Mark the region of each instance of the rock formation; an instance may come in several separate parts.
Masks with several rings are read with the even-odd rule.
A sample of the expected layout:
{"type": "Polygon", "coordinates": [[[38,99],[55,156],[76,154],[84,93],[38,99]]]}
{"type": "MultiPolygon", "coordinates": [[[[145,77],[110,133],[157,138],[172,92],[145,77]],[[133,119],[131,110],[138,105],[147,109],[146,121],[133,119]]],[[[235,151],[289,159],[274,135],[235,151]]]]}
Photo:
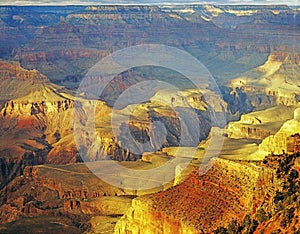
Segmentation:
{"type": "Polygon", "coordinates": [[[228,137],[240,139],[241,138],[247,138],[260,139],[262,140],[271,135],[274,135],[286,121],[292,119],[294,115],[294,111],[299,107],[297,106],[289,106],[279,105],[265,110],[253,112],[246,114],[242,115],[240,121],[231,122],[228,124],[227,131],[228,137]]]}
{"type": "MultiPolygon", "coordinates": [[[[253,91],[251,90],[256,90],[256,92],[260,92],[266,96],[270,99],[275,98],[276,100],[276,105],[285,105],[289,106],[298,104],[298,97],[300,90],[298,86],[299,68],[300,63],[299,56],[297,52],[292,53],[284,52],[272,52],[269,56],[267,61],[262,65],[245,73],[240,77],[231,81],[231,86],[236,89],[243,90],[247,93],[253,91]]],[[[265,105],[261,101],[258,105],[265,105]]]]}
{"type": "Polygon", "coordinates": [[[92,215],[107,216],[114,215],[119,216],[125,213],[130,205],[131,197],[126,195],[123,191],[119,189],[102,182],[99,178],[92,174],[84,164],[79,164],[75,166],[73,165],[63,167],[47,166],[29,166],[24,168],[24,172],[22,176],[17,177],[8,185],[4,189],[0,190],[1,195],[0,204],[0,224],[11,222],[17,220],[21,217],[33,217],[44,216],[59,217],[63,216],[70,219],[74,223],[81,227],[83,232],[88,227],[87,223],[92,215]]]}
{"type": "Polygon", "coordinates": [[[287,121],[284,123],[277,133],[266,138],[265,138],[259,146],[259,150],[253,154],[253,157],[258,157],[263,158],[269,154],[281,154],[288,151],[287,146],[288,146],[288,142],[287,141],[290,136],[300,133],[300,123],[298,118],[298,114],[299,110],[297,108],[295,111],[295,118],[287,121]]]}
{"type": "MultiPolygon", "coordinates": [[[[74,104],[74,97],[70,92],[59,86],[53,84],[44,76],[37,71],[28,71],[16,63],[2,62],[2,78],[1,89],[11,88],[11,94],[3,91],[2,106],[0,112],[2,121],[0,125],[3,133],[0,147],[4,171],[1,177],[3,185],[12,179],[17,175],[21,174],[24,166],[46,163],[57,164],[75,163],[82,161],[94,161],[106,159],[112,159],[120,161],[134,161],[141,158],[144,152],[154,152],[164,147],[175,146],[197,146],[200,140],[206,139],[212,125],[224,125],[226,120],[222,119],[223,111],[227,109],[227,104],[221,100],[219,96],[211,94],[205,94],[209,99],[205,100],[203,93],[198,90],[188,90],[175,93],[171,92],[157,92],[148,102],[136,106],[129,105],[119,110],[114,110],[101,100],[87,101],[87,105],[80,107],[78,102],[74,104]],[[86,123],[90,121],[95,122],[96,130],[92,135],[87,134],[86,123]],[[81,130],[73,133],[73,116],[75,112],[79,115],[78,124],[81,130]],[[90,106],[94,102],[96,106],[95,119],[91,119],[90,106]],[[112,115],[121,124],[115,126],[111,122],[112,115]],[[80,139],[80,143],[74,141],[74,135],[80,139]],[[159,130],[162,135],[153,134],[159,130]],[[162,133],[161,129],[165,129],[165,137],[162,133]],[[140,146],[142,141],[146,147],[140,146]],[[23,163],[13,163],[15,160],[23,163]],[[73,108],[78,103],[77,109],[73,108]],[[129,130],[125,131],[127,125],[129,130]],[[159,123],[159,126],[152,123],[159,123]],[[27,133],[22,132],[26,129],[27,133]]],[[[123,92],[123,88],[115,92],[123,92]]]]}
{"type": "MultiPolygon", "coordinates": [[[[76,6],[56,7],[14,6],[0,7],[0,58],[16,62],[0,61],[0,221],[0,232],[17,233],[19,228],[26,229],[26,223],[32,224],[29,229],[34,234],[34,227],[42,223],[47,227],[60,226],[62,232],[75,233],[87,231],[111,233],[115,222],[125,213],[115,228],[115,233],[210,233],[221,227],[228,228],[234,224],[249,220],[247,214],[253,220],[257,214],[263,214],[257,229],[269,232],[298,232],[299,194],[299,168],[289,159],[299,151],[300,113],[298,103],[300,99],[299,66],[299,8],[286,6],[214,6],[210,5],[170,6],[140,6],[76,6]],[[85,106],[74,100],[74,92],[90,68],[101,59],[114,51],[131,46],[149,44],[164,44],[185,50],[201,61],[209,70],[221,89],[222,98],[211,93],[211,84],[205,84],[206,90],[198,90],[182,75],[156,67],[147,66],[130,70],[118,75],[107,87],[103,95],[87,101],[85,106]],[[218,159],[212,160],[209,171],[202,176],[197,169],[192,173],[184,171],[186,164],[175,165],[171,175],[176,174],[173,188],[166,189],[173,181],[163,184],[159,181],[155,181],[158,187],[152,190],[155,194],[143,196],[133,200],[131,208],[127,211],[132,198],[145,191],[129,191],[116,188],[102,182],[82,164],[78,163],[84,160],[95,166],[96,160],[113,159],[122,166],[143,170],[159,166],[174,159],[167,153],[188,146],[185,151],[181,151],[183,157],[197,156],[189,166],[193,169],[201,159],[205,147],[213,138],[213,130],[206,141],[212,126],[224,127],[227,123],[224,113],[229,120],[240,120],[228,125],[227,133],[221,129],[217,135],[228,136],[226,143],[248,145],[263,141],[256,153],[252,155],[247,150],[235,157],[245,162],[237,162],[218,159]],[[121,93],[137,83],[150,80],[159,80],[175,86],[181,90],[155,90],[149,99],[137,105],[131,103],[119,108],[113,108],[121,93]],[[73,119],[75,113],[79,115],[79,131],[74,132],[73,119]],[[276,209],[281,210],[270,220],[264,219],[276,209]],[[196,156],[188,150],[200,144],[196,156]],[[95,119],[91,111],[90,104],[96,104],[95,119]],[[88,128],[90,123],[95,123],[95,131],[90,133],[88,128]],[[262,162],[246,162],[245,159],[260,160],[267,156],[262,162]],[[279,209],[286,204],[286,210],[279,209]],[[116,125],[112,124],[112,119],[116,120],[116,125]],[[62,85],[74,90],[67,90],[62,85]]],[[[220,154],[216,149],[223,142],[216,137],[212,154],[220,154]]],[[[237,147],[230,152],[226,152],[228,157],[241,152],[237,147]]],[[[136,181],[137,172],[130,180],[136,181]]],[[[127,100],[134,100],[132,94],[127,100]]]]}
{"type": "Polygon", "coordinates": [[[94,7],[74,6],[54,11],[53,9],[29,10],[25,7],[7,7],[2,9],[1,21],[3,25],[1,29],[1,50],[6,57],[15,59],[27,68],[35,68],[43,72],[53,81],[62,83],[70,87],[78,86],[78,82],[95,63],[112,51],[134,45],[146,43],[160,43],[186,49],[205,64],[215,77],[229,79],[248,70],[261,65],[271,51],[277,51],[294,50],[298,35],[293,35],[296,40],[290,40],[289,33],[295,12],[290,8],[285,6],[264,8],[260,7],[216,6],[208,6],[195,5],[190,7],[178,6],[117,6],[101,6],[94,7]],[[219,38],[220,33],[225,36],[219,38]],[[273,31],[277,33],[275,38],[273,31]]]}
{"type": "Polygon", "coordinates": [[[180,184],[166,191],[157,194],[140,197],[133,200],[132,206],[117,224],[114,232],[119,234],[128,232],[137,233],[145,232],[152,233],[167,233],[171,232],[182,233],[210,233],[224,223],[228,223],[235,218],[240,222],[247,213],[255,212],[258,207],[269,198],[275,196],[276,189],[281,182],[276,177],[275,171],[271,169],[259,167],[255,165],[244,163],[242,164],[221,159],[213,159],[211,163],[211,168],[202,176],[198,170],[191,174],[187,180],[180,184]]]}

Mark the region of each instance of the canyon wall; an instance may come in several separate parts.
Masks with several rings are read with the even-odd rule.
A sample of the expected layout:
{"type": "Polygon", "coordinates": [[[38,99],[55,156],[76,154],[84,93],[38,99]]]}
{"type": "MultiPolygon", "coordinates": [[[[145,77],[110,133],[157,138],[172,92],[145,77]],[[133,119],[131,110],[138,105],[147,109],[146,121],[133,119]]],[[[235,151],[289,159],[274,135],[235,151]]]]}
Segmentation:
{"type": "Polygon", "coordinates": [[[127,204],[131,197],[126,198],[125,194],[122,190],[109,185],[103,182],[88,170],[84,164],[79,164],[75,166],[58,167],[44,166],[28,166],[24,168],[23,175],[17,177],[4,188],[0,190],[1,197],[0,202],[0,223],[4,223],[11,222],[18,219],[22,216],[26,217],[47,216],[51,216],[58,217],[62,215],[70,218],[75,222],[88,222],[91,214],[96,215],[108,215],[112,214],[119,215],[124,213],[127,209],[127,204]],[[113,199],[119,202],[119,206],[110,207],[113,199]]]}
{"type": "MultiPolygon", "coordinates": [[[[21,174],[24,167],[30,163],[34,165],[46,163],[51,164],[62,164],[75,163],[83,160],[88,161],[94,161],[106,159],[112,159],[120,161],[133,161],[141,158],[143,152],[155,151],[163,147],[176,146],[180,144],[188,146],[192,145],[197,146],[199,141],[206,138],[212,125],[215,124],[212,119],[211,112],[215,112],[220,115],[227,106],[217,95],[209,96],[211,100],[205,100],[199,90],[191,90],[184,93],[171,93],[171,95],[160,95],[159,100],[151,100],[145,104],[141,104],[132,114],[129,106],[121,110],[114,110],[122,119],[126,115],[130,121],[120,119],[122,125],[112,127],[111,118],[113,110],[104,102],[99,100],[88,100],[83,103],[74,101],[74,96],[68,91],[62,87],[51,83],[47,78],[36,70],[26,70],[17,63],[12,63],[0,61],[0,77],[4,81],[0,83],[1,99],[0,117],[1,121],[0,126],[2,133],[0,145],[1,164],[3,168],[0,181],[3,186],[16,176],[21,174]],[[162,130],[152,123],[157,122],[166,129],[166,139],[162,140],[153,132],[162,130]],[[192,120],[199,124],[198,131],[186,118],[190,113],[190,108],[195,113],[192,120]],[[95,122],[96,128],[92,135],[87,134],[87,123],[95,122]],[[80,131],[74,132],[73,126],[74,114],[78,114],[78,124],[80,131]],[[91,108],[95,103],[95,118],[91,119],[91,108]],[[81,139],[78,150],[74,137],[75,136],[81,139]],[[139,147],[141,142],[148,143],[148,148],[139,147]],[[129,127],[129,132],[122,133],[127,123],[129,127]],[[118,136],[111,128],[117,128],[117,132],[121,132],[118,136]],[[184,118],[179,118],[179,111],[184,118]],[[185,101],[189,103],[186,107],[185,101]]],[[[107,92],[113,97],[132,83],[127,82],[122,86],[125,77],[121,76],[116,81],[117,86],[123,87],[112,92],[113,87],[109,86],[107,92]]],[[[137,77],[134,83],[140,81],[137,77]]]]}
{"type": "Polygon", "coordinates": [[[263,158],[268,155],[271,154],[281,154],[288,151],[287,146],[288,148],[288,138],[292,136],[293,135],[300,133],[300,126],[299,109],[296,109],[294,115],[294,119],[289,120],[284,123],[277,133],[266,138],[265,138],[259,146],[259,150],[253,154],[254,157],[258,157],[263,158]]]}
{"type": "Polygon", "coordinates": [[[239,121],[234,121],[229,123],[227,127],[227,133],[229,138],[238,138],[236,139],[245,138],[260,139],[262,140],[271,135],[275,134],[285,122],[293,118],[295,109],[299,106],[288,106],[280,105],[275,107],[265,109],[267,110],[258,111],[242,115],[239,121]]]}
{"type": "Polygon", "coordinates": [[[159,212],[152,208],[152,204],[146,199],[140,198],[138,199],[134,199],[131,207],[121,219],[116,224],[114,233],[116,234],[133,233],[131,234],[146,233],[154,233],[158,234],[169,233],[187,234],[191,234],[202,233],[193,227],[186,224],[181,220],[177,219],[177,220],[173,217],[168,215],[163,212],[159,212]]]}
{"type": "Polygon", "coordinates": [[[276,188],[281,184],[275,173],[272,169],[258,167],[253,164],[234,162],[222,159],[213,159],[208,166],[211,167],[206,174],[201,175],[198,170],[192,173],[186,181],[166,191],[151,195],[140,197],[133,200],[131,209],[127,212],[117,224],[115,228],[115,233],[119,234],[126,233],[189,233],[210,233],[218,227],[235,219],[241,222],[245,215],[254,212],[264,202],[269,202],[271,197],[275,196],[276,188]]]}

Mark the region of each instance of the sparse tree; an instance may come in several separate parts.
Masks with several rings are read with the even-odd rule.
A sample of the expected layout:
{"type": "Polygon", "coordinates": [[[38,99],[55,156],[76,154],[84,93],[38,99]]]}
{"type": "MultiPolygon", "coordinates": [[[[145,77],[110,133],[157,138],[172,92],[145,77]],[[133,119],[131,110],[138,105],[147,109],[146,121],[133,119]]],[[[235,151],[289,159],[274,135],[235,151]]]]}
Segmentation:
{"type": "Polygon", "coordinates": [[[224,227],[220,227],[214,231],[214,234],[229,234],[226,228],[224,227]]]}
{"type": "Polygon", "coordinates": [[[250,215],[247,214],[244,218],[242,224],[243,227],[249,227],[251,223],[251,220],[250,215]]]}
{"type": "Polygon", "coordinates": [[[267,220],[268,220],[268,216],[264,209],[262,208],[258,209],[258,210],[256,214],[256,218],[257,218],[259,223],[261,223],[267,220]]]}
{"type": "Polygon", "coordinates": [[[231,234],[235,234],[239,232],[240,227],[237,221],[238,220],[233,220],[228,226],[228,233],[231,234]]]}
{"type": "Polygon", "coordinates": [[[251,234],[254,233],[254,232],[256,229],[258,225],[259,224],[257,220],[252,220],[251,224],[249,228],[249,232],[247,233],[251,234]]]}

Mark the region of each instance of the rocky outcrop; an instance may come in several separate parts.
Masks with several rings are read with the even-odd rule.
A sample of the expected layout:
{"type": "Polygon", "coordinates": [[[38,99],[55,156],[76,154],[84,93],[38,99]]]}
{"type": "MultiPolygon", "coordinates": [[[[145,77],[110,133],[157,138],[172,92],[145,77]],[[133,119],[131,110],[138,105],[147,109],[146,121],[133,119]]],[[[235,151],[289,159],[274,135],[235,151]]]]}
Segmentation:
{"type": "Polygon", "coordinates": [[[228,104],[230,112],[233,116],[231,119],[240,119],[239,121],[229,123],[228,128],[228,136],[232,138],[245,138],[264,139],[269,136],[274,134],[279,130],[283,123],[292,118],[292,111],[298,107],[298,98],[300,91],[298,87],[297,73],[299,65],[299,55],[291,52],[273,52],[264,64],[247,72],[241,77],[231,81],[231,88],[222,87],[222,91],[224,99],[228,104]]]}
{"type": "MultiPolygon", "coordinates": [[[[275,105],[284,105],[288,106],[297,105],[300,91],[298,84],[299,71],[300,59],[300,55],[295,52],[272,52],[269,56],[267,61],[262,65],[245,73],[241,76],[231,81],[231,87],[235,90],[243,90],[243,93],[251,93],[256,89],[256,93],[260,93],[261,97],[259,98],[258,107],[263,108],[269,107],[271,106],[264,102],[263,101],[262,97],[269,99],[271,102],[268,104],[275,105]]],[[[251,99],[247,98],[248,103],[252,101],[251,99]]]]}
{"type": "Polygon", "coordinates": [[[210,233],[222,224],[227,223],[234,219],[241,221],[246,214],[254,211],[264,202],[270,201],[270,198],[275,195],[276,189],[281,181],[277,179],[275,171],[271,169],[259,167],[252,164],[242,164],[221,159],[214,159],[210,168],[205,175],[199,174],[199,169],[191,174],[187,180],[180,184],[166,191],[153,195],[149,195],[137,198],[133,200],[132,207],[122,218],[117,224],[115,228],[115,233],[121,234],[130,232],[135,233],[147,232],[148,233],[210,233]]]}
{"type": "Polygon", "coordinates": [[[266,95],[263,89],[255,87],[239,87],[233,86],[233,88],[221,87],[223,99],[228,103],[230,113],[229,117],[231,120],[235,120],[239,118],[243,114],[249,113],[253,111],[257,111],[265,109],[272,107],[276,105],[276,97],[270,96],[271,95],[266,95]]]}
{"type": "Polygon", "coordinates": [[[58,138],[63,136],[71,131],[72,125],[70,120],[72,116],[73,104],[72,96],[63,90],[62,87],[52,84],[47,77],[43,75],[36,70],[27,70],[23,68],[17,63],[11,63],[0,61],[0,75],[1,79],[0,86],[0,97],[1,101],[0,114],[0,118],[1,142],[0,140],[1,168],[3,168],[1,175],[1,188],[18,175],[22,174],[23,168],[28,165],[34,165],[44,163],[50,150],[53,148],[52,144],[58,141],[58,138]]]}
{"type": "MultiPolygon", "coordinates": [[[[14,59],[21,62],[23,66],[29,69],[35,68],[44,72],[54,82],[58,84],[65,84],[68,86],[69,83],[78,84],[84,76],[86,71],[82,72],[83,69],[91,68],[95,63],[109,54],[105,51],[99,51],[91,49],[85,48],[81,48],[76,47],[74,48],[66,48],[48,51],[43,51],[31,49],[19,49],[14,59]],[[59,69],[60,66],[61,60],[69,61],[73,61],[77,65],[71,64],[67,64],[63,69],[59,69]]],[[[60,43],[59,40],[54,43],[60,43]]],[[[74,88],[72,85],[70,88],[74,88]]]]}
{"type": "Polygon", "coordinates": [[[0,62],[0,75],[1,81],[3,81],[9,79],[15,79],[23,81],[29,79],[32,81],[43,80],[43,81],[47,81],[47,78],[40,73],[36,70],[27,70],[21,67],[21,65],[17,62],[15,62],[9,63],[2,60],[0,62]]]}
{"type": "Polygon", "coordinates": [[[22,216],[26,217],[47,216],[64,216],[69,218],[76,222],[80,222],[87,223],[91,214],[96,215],[111,215],[115,214],[119,215],[124,213],[131,197],[121,196],[126,195],[123,191],[119,189],[104,183],[99,178],[92,174],[83,163],[74,168],[74,166],[69,167],[35,166],[31,166],[25,167],[23,175],[17,177],[3,189],[0,191],[1,195],[0,204],[0,223],[7,223],[18,219],[22,216]],[[107,205],[114,202],[112,200],[120,202],[120,208],[117,207],[113,208],[107,205]]]}
{"type": "Polygon", "coordinates": [[[23,173],[24,166],[25,167],[31,165],[37,165],[43,163],[45,157],[49,151],[49,147],[44,149],[37,152],[31,152],[33,153],[28,152],[24,153],[21,158],[14,158],[4,157],[0,158],[1,173],[0,174],[0,188],[3,188],[6,184],[17,176],[18,176],[23,173]]]}
{"type": "Polygon", "coordinates": [[[228,137],[238,139],[242,138],[246,138],[261,139],[262,140],[271,135],[274,135],[286,121],[292,119],[294,114],[294,110],[299,106],[285,106],[282,105],[270,108],[265,110],[253,112],[251,113],[242,115],[239,121],[230,122],[227,127],[227,133],[228,137]]]}
{"type": "Polygon", "coordinates": [[[175,146],[192,147],[196,147],[200,141],[206,139],[212,126],[224,126],[226,122],[225,113],[227,106],[225,102],[221,100],[218,95],[211,94],[203,95],[200,90],[193,89],[184,91],[176,92],[168,90],[159,91],[153,95],[149,101],[141,104],[134,104],[126,106],[120,110],[116,108],[113,110],[104,105],[102,107],[102,114],[107,109],[107,116],[103,118],[96,116],[97,122],[97,134],[82,134],[92,120],[86,113],[90,112],[84,101],[80,108],[76,110],[76,114],[85,116],[75,120],[77,128],[75,135],[80,143],[85,154],[84,161],[93,161],[101,159],[112,159],[124,161],[140,159],[144,152],[155,152],[165,147],[175,146]],[[113,117],[113,122],[107,117],[113,117]]]}
{"type": "MultiPolygon", "coordinates": [[[[91,161],[100,159],[133,160],[139,159],[142,151],[159,149],[163,147],[180,145],[180,134],[184,128],[188,146],[205,138],[213,124],[208,112],[214,110],[219,114],[225,110],[230,118],[238,119],[240,115],[255,110],[260,110],[278,104],[288,106],[299,103],[299,55],[273,51],[293,51],[298,40],[298,34],[292,35],[296,40],[291,40],[291,29],[298,15],[297,11],[288,7],[271,7],[264,11],[259,7],[236,7],[193,6],[187,11],[184,6],[165,7],[151,6],[101,6],[89,7],[43,8],[32,10],[16,7],[0,8],[0,55],[16,59],[28,68],[42,70],[55,81],[73,87],[77,85],[90,67],[109,52],[132,45],[147,43],[161,43],[185,49],[201,60],[222,81],[257,66],[243,77],[232,82],[232,86],[224,91],[224,97],[229,106],[216,98],[210,107],[199,94],[182,97],[178,95],[168,98],[175,111],[153,105],[140,115],[133,115],[129,125],[130,133],[137,142],[150,142],[152,147],[141,149],[132,142],[127,133],[115,136],[111,132],[109,119],[111,110],[105,105],[97,112],[96,135],[84,138],[83,151],[95,156],[91,161]],[[177,110],[186,111],[179,103],[186,100],[196,113],[201,130],[200,138],[194,131],[196,126],[190,125],[188,121],[181,121],[176,114],[177,110]],[[162,124],[168,132],[166,139],[161,145],[159,137],[151,135],[154,121],[162,124]],[[138,153],[132,153],[125,144],[133,146],[138,153]],[[269,52],[273,52],[264,65],[260,66],[269,52]],[[58,22],[58,18],[63,15],[67,17],[58,22]]],[[[52,84],[36,70],[25,70],[18,64],[0,62],[0,122],[1,186],[18,176],[27,164],[56,163],[63,164],[81,161],[72,134],[73,98],[59,87],[52,84]]],[[[265,189],[265,180],[273,180],[273,175],[267,171],[261,172],[240,166],[218,162],[216,166],[228,171],[232,177],[213,169],[210,177],[200,177],[194,173],[185,183],[179,185],[170,193],[160,193],[158,197],[144,198],[135,201],[132,213],[127,215],[122,222],[135,220],[134,229],[142,228],[152,233],[162,229],[168,232],[197,232],[199,225],[205,230],[212,230],[211,220],[219,221],[212,199],[223,215],[228,207],[229,214],[224,216],[226,222],[236,216],[239,221],[244,213],[260,204],[262,198],[268,200],[270,196],[255,190],[253,203],[241,193],[251,196],[255,182],[250,178],[256,178],[265,189]],[[190,213],[206,224],[197,224],[195,220],[187,218],[190,213]],[[193,205],[201,206],[208,202],[208,210],[198,210],[193,205]],[[144,213],[149,214],[150,220],[145,221],[144,213]],[[189,209],[179,209],[183,203],[189,209]],[[195,204],[189,204],[189,194],[193,194],[190,200],[195,204]],[[211,216],[203,217],[202,213],[206,212],[211,216]],[[162,225],[157,223],[157,219],[163,220],[162,225]],[[244,173],[237,173],[239,166],[244,173]]],[[[65,177],[65,168],[52,169],[40,167],[38,172],[33,169],[25,169],[24,174],[1,191],[4,199],[8,199],[1,208],[1,222],[12,221],[21,216],[52,215],[81,216],[102,213],[103,209],[86,203],[86,199],[102,197],[101,188],[89,189],[92,185],[83,183],[81,178],[88,174],[85,170],[78,172],[68,172],[74,180],[61,184],[65,177]],[[38,173],[54,173],[59,178],[49,178],[38,173]]],[[[230,125],[230,137],[264,138],[275,133],[282,119],[269,129],[269,122],[259,116],[243,116],[239,124],[230,125]]],[[[267,139],[261,146],[261,152],[282,152],[290,134],[297,133],[298,127],[296,118],[282,127],[281,132],[267,139]]],[[[129,86],[117,82],[116,95],[129,86]]],[[[119,230],[131,229],[122,223],[119,230]]],[[[175,77],[175,85],[185,83],[175,77]]],[[[111,92],[115,87],[108,86],[107,91],[111,92]]]]}
{"type": "Polygon", "coordinates": [[[43,135],[43,127],[44,125],[37,121],[34,116],[25,117],[22,119],[5,117],[1,116],[2,121],[0,125],[1,132],[2,134],[0,138],[0,153],[1,157],[0,161],[0,165],[2,169],[0,174],[0,178],[1,188],[4,186],[15,177],[22,174],[23,168],[28,165],[34,165],[43,163],[47,155],[52,148],[50,144],[45,140],[45,135],[43,135]]]}
{"type": "Polygon", "coordinates": [[[28,69],[36,68],[52,79],[58,83],[68,83],[68,79],[71,77],[83,77],[88,68],[92,67],[99,60],[108,55],[107,50],[97,50],[85,45],[85,39],[83,38],[79,28],[74,25],[67,23],[62,17],[58,24],[43,28],[43,30],[40,34],[27,44],[25,48],[19,48],[14,51],[14,60],[19,61],[22,65],[28,69]],[[62,66],[62,61],[64,61],[64,65],[62,66]]]}
{"type": "MultiPolygon", "coordinates": [[[[0,113],[3,119],[1,126],[10,136],[2,150],[10,150],[15,147],[15,134],[25,128],[30,131],[29,137],[21,136],[17,140],[29,151],[36,148],[41,149],[39,141],[43,141],[49,152],[44,161],[50,163],[61,164],[81,161],[81,156],[89,155],[84,161],[92,161],[106,159],[113,159],[121,161],[132,161],[141,158],[143,152],[154,151],[167,146],[175,146],[181,144],[186,146],[197,145],[199,141],[205,139],[209,132],[211,125],[215,124],[214,119],[226,109],[226,103],[222,102],[217,95],[213,96],[207,95],[212,100],[205,100],[200,91],[193,90],[180,94],[171,94],[159,95],[150,100],[149,105],[146,109],[141,105],[142,113],[131,119],[128,125],[134,140],[124,131],[126,121],[119,126],[111,126],[110,116],[113,110],[103,102],[95,101],[97,107],[95,120],[90,120],[89,108],[81,110],[78,106],[77,111],[80,115],[78,124],[83,130],[77,132],[81,141],[79,146],[75,144],[73,136],[72,125],[74,106],[74,97],[60,87],[49,82],[47,78],[35,71],[25,79],[23,74],[31,73],[16,64],[3,63],[3,73],[9,73],[3,79],[8,82],[9,86],[21,92],[13,92],[15,96],[4,99],[0,113]],[[177,113],[181,113],[182,117],[189,115],[189,108],[184,105],[185,100],[189,103],[195,112],[194,121],[199,124],[199,129],[196,133],[193,127],[184,117],[181,122],[177,113]],[[97,134],[91,136],[84,134],[86,121],[96,121],[97,134]],[[166,128],[166,138],[162,143],[160,137],[152,132],[162,130],[151,123],[158,122],[166,128]],[[176,108],[175,112],[169,107],[156,102],[166,99],[170,106],[176,108]],[[149,147],[141,148],[136,142],[148,143],[149,147]],[[121,133],[115,136],[115,132],[112,132],[112,127],[117,127],[121,133]],[[28,85],[27,93],[22,93],[24,85],[28,85]],[[80,156],[77,147],[82,151],[80,156]],[[209,115],[215,112],[216,116],[209,115]],[[16,75],[12,74],[17,69],[16,75]]],[[[116,81],[118,89],[108,86],[104,93],[111,93],[108,101],[115,102],[114,97],[131,85],[124,77],[120,76],[116,81]]],[[[118,114],[128,116],[127,109],[125,108],[118,114]]],[[[22,157],[25,152],[17,147],[19,151],[18,156],[22,157]]],[[[138,78],[132,81],[133,85],[141,80],[138,78]]],[[[6,89],[5,84],[1,83],[1,89],[6,89]]]]}
{"type": "Polygon", "coordinates": [[[269,154],[281,154],[288,151],[287,146],[288,148],[288,141],[287,141],[290,136],[300,133],[300,126],[299,117],[298,112],[299,114],[299,109],[296,109],[295,112],[294,119],[289,120],[284,123],[277,133],[266,138],[265,138],[259,146],[259,150],[253,154],[253,157],[258,157],[262,158],[268,155],[269,154]]]}
{"type": "MultiPolygon", "coordinates": [[[[73,108],[73,100],[65,98],[62,97],[60,100],[51,101],[50,99],[48,102],[48,98],[43,98],[45,99],[38,102],[37,103],[35,99],[30,102],[30,95],[29,97],[24,97],[21,99],[17,99],[5,102],[3,108],[2,108],[0,113],[1,113],[3,117],[14,117],[21,116],[26,117],[28,116],[41,114],[45,116],[53,113],[62,112],[67,110],[73,108]],[[27,99],[28,98],[28,100],[24,100],[27,99]]],[[[47,95],[47,91],[43,94],[47,95]]]]}
{"type": "MultiPolygon", "coordinates": [[[[56,11],[43,9],[43,16],[38,10],[28,11],[24,15],[22,7],[7,10],[1,18],[6,26],[1,33],[2,41],[10,45],[9,49],[1,48],[10,58],[14,58],[28,68],[37,68],[49,77],[53,81],[59,82],[69,77],[83,77],[89,69],[109,52],[130,46],[146,43],[161,43],[185,49],[201,60],[215,76],[230,78],[258,66],[264,61],[266,54],[278,50],[284,50],[288,47],[292,48],[293,40],[289,40],[288,33],[293,23],[293,10],[287,7],[280,7],[279,14],[273,15],[274,9],[247,6],[246,9],[231,6],[227,7],[197,6],[188,6],[190,7],[180,6],[165,7],[159,6],[102,6],[92,7],[74,6],[60,9],[56,11]],[[272,36],[276,30],[278,38],[272,36]],[[221,39],[220,32],[224,35],[221,39]]],[[[63,82],[70,87],[78,86],[78,82],[63,82]]]]}
{"type": "Polygon", "coordinates": [[[142,199],[134,199],[132,203],[132,207],[127,211],[126,215],[121,218],[117,223],[114,230],[114,234],[121,234],[130,232],[135,234],[136,233],[185,233],[189,234],[200,233],[196,229],[186,224],[180,219],[176,220],[168,215],[162,212],[158,212],[152,209],[152,205],[149,201],[142,199]]]}
{"type": "MultiPolygon", "coordinates": [[[[85,11],[69,14],[66,18],[67,21],[73,24],[80,25],[85,25],[94,24],[98,25],[101,24],[109,26],[113,25],[122,24],[127,26],[129,25],[133,25],[137,23],[145,25],[148,25],[152,23],[163,22],[168,22],[172,20],[168,13],[161,10],[159,6],[129,6],[124,5],[120,6],[98,6],[86,7],[85,11]],[[137,16],[135,12],[140,12],[142,16],[137,16]]],[[[173,15],[176,15],[175,11],[173,15]]]]}

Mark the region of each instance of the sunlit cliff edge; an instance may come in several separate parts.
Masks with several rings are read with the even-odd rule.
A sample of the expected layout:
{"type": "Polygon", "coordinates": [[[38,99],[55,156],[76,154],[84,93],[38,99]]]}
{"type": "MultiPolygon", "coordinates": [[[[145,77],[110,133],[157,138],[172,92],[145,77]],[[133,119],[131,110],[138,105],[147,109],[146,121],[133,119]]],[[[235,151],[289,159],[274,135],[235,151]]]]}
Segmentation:
{"type": "Polygon", "coordinates": [[[132,206],[116,225],[114,234],[131,233],[211,233],[219,226],[225,223],[229,223],[236,218],[240,223],[246,214],[255,212],[263,203],[271,205],[270,197],[275,196],[275,192],[281,182],[277,179],[275,171],[269,168],[265,168],[251,164],[243,164],[222,159],[213,159],[206,174],[202,175],[199,170],[194,172],[182,183],[166,191],[153,195],[149,195],[133,199],[132,206]]]}

